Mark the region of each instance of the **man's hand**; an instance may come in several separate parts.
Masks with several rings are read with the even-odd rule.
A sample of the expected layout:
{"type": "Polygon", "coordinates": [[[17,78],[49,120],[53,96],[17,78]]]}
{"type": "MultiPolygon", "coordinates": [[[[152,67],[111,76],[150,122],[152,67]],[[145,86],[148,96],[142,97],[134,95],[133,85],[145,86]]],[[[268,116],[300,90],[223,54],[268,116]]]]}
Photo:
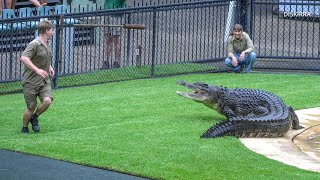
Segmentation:
{"type": "Polygon", "coordinates": [[[233,57],[232,60],[232,64],[235,68],[238,64],[237,59],[233,57]]]}
{"type": "Polygon", "coordinates": [[[240,61],[243,61],[245,58],[245,52],[243,51],[240,55],[240,61]]]}
{"type": "Polygon", "coordinates": [[[37,69],[36,72],[36,73],[44,78],[47,78],[49,75],[46,71],[41,69],[37,69]]]}
{"type": "Polygon", "coordinates": [[[49,73],[50,73],[50,77],[54,77],[55,73],[54,69],[50,66],[49,73]]]}

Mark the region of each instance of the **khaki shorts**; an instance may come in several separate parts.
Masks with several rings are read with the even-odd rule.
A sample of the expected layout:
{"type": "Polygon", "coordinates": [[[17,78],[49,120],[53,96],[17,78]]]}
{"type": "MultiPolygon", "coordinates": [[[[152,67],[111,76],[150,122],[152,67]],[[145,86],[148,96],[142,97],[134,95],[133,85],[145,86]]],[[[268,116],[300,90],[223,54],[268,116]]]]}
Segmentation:
{"type": "Polygon", "coordinates": [[[26,104],[27,104],[27,108],[30,110],[35,109],[37,105],[37,98],[38,96],[41,102],[46,97],[50,97],[53,101],[52,94],[51,84],[47,83],[46,82],[44,86],[36,86],[29,84],[31,83],[27,83],[23,85],[23,92],[26,104]]]}
{"type": "MultiPolygon", "coordinates": [[[[124,24],[122,22],[122,18],[120,17],[107,16],[105,20],[105,24],[112,25],[120,25],[124,24]]],[[[105,34],[109,34],[113,36],[118,35],[122,34],[121,33],[121,27],[105,27],[104,32],[105,34]]]]}

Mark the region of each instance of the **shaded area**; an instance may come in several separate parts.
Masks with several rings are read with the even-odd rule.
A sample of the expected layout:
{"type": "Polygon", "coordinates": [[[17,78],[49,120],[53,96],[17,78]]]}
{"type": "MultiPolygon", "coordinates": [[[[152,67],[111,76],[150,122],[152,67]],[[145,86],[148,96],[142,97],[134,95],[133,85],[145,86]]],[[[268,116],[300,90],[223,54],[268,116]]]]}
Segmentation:
{"type": "Polygon", "coordinates": [[[141,180],[145,178],[142,178],[128,175],[106,170],[79,165],[62,161],[40,157],[23,154],[4,150],[0,150],[0,175],[1,179],[12,179],[10,180],[19,179],[61,179],[78,180],[85,179],[83,180],[92,179],[114,179],[119,180],[123,179],[128,180],[141,180]]]}

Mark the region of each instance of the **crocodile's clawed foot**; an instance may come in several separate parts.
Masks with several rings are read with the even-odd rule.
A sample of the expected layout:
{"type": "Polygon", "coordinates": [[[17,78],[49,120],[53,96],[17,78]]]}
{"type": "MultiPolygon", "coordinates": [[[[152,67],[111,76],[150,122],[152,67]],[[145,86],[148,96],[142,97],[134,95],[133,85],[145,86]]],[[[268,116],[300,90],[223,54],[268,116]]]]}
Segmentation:
{"type": "Polygon", "coordinates": [[[298,127],[292,127],[292,129],[297,130],[305,128],[304,127],[300,125],[296,126],[298,127]]]}

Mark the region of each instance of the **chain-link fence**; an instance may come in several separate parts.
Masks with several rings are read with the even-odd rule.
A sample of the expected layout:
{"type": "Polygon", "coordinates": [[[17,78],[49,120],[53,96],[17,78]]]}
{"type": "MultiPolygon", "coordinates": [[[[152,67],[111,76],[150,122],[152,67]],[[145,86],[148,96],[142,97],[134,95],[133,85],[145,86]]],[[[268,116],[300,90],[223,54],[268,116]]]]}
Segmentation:
{"type": "Polygon", "coordinates": [[[23,72],[23,66],[19,59],[25,47],[37,34],[35,30],[36,25],[40,18],[47,18],[55,23],[56,31],[51,44],[54,54],[52,67],[58,72],[53,80],[55,87],[62,87],[100,83],[133,79],[142,78],[147,78],[197,72],[212,72],[221,71],[223,57],[225,56],[223,40],[228,2],[220,1],[204,3],[202,2],[184,3],[177,5],[168,5],[118,9],[105,11],[104,10],[90,12],[59,14],[48,16],[38,16],[26,18],[9,18],[2,21],[10,26],[20,25],[18,29],[11,28],[2,32],[2,37],[8,37],[1,50],[1,91],[5,94],[8,90],[17,92],[21,89],[20,82],[23,72]],[[115,25],[132,24],[143,24],[146,29],[136,29],[98,26],[107,24],[115,25]],[[29,35],[21,35],[25,31],[29,35]],[[77,24],[88,25],[79,27],[77,24]],[[110,37],[110,32],[119,34],[114,34],[110,37]]]}
{"type": "Polygon", "coordinates": [[[252,27],[252,36],[258,56],[258,60],[254,68],[269,69],[299,70],[320,71],[320,1],[312,0],[303,1],[299,0],[256,0],[251,2],[253,2],[252,27]]]}
{"type": "MultiPolygon", "coordinates": [[[[47,18],[55,24],[55,34],[52,40],[53,58],[52,65],[57,72],[53,80],[55,88],[72,86],[93,84],[141,78],[146,78],[191,73],[218,72],[227,70],[224,64],[224,60],[226,56],[225,41],[230,32],[231,26],[235,23],[241,23],[252,37],[258,57],[254,68],[265,69],[275,68],[284,69],[310,69],[319,71],[319,20],[315,14],[308,18],[284,17],[283,13],[291,6],[290,2],[283,2],[272,0],[241,0],[235,1],[217,0],[215,1],[208,1],[186,2],[173,4],[144,6],[106,10],[91,10],[65,6],[49,7],[43,10],[44,14],[35,11],[36,16],[28,17],[18,14],[19,18],[15,17],[5,18],[0,21],[1,32],[0,49],[0,94],[21,91],[20,81],[23,73],[23,65],[20,61],[20,56],[27,44],[37,36],[36,26],[41,18],[47,18]],[[143,24],[146,29],[133,29],[122,27],[107,27],[106,25],[121,25],[125,24],[143,24]]],[[[308,3],[308,7],[315,7],[316,14],[319,3],[308,3]]]]}

